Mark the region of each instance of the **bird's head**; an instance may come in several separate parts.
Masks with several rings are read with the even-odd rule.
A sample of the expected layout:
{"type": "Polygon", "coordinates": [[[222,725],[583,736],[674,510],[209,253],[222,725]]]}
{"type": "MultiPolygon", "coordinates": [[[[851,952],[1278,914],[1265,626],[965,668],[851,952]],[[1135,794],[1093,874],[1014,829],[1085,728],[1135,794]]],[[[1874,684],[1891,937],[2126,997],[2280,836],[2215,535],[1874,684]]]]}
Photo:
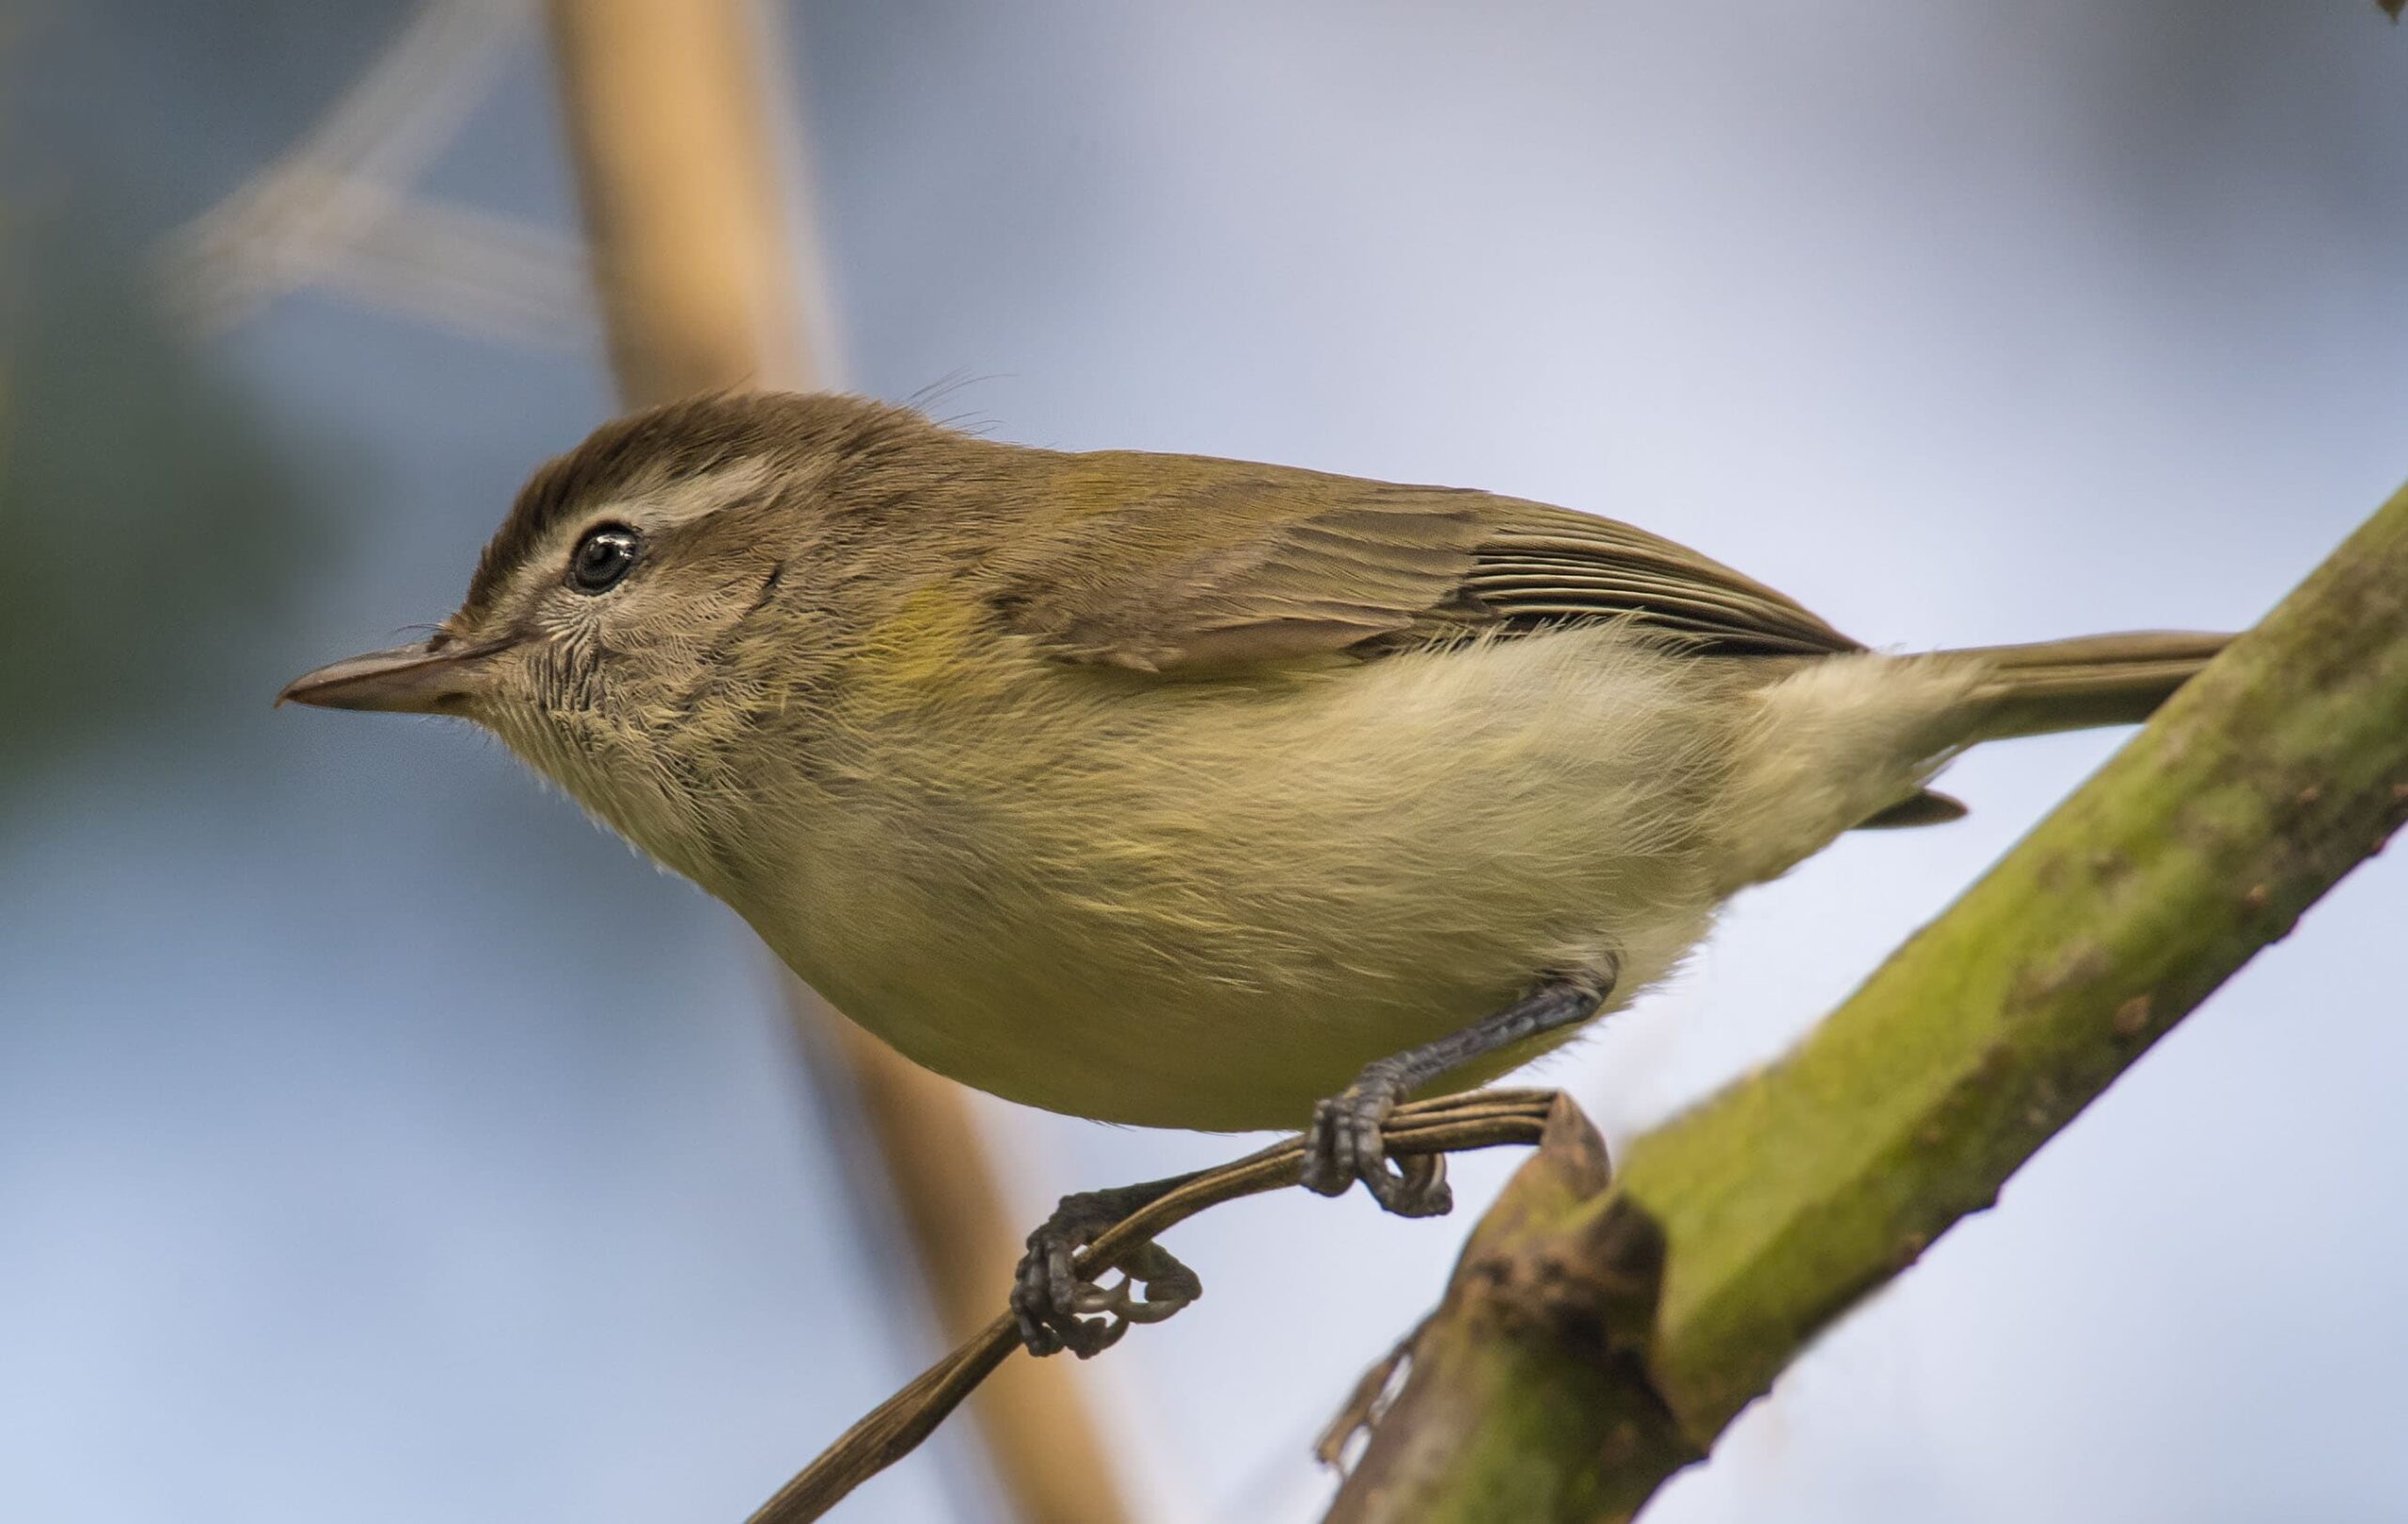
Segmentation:
{"type": "Polygon", "coordinates": [[[848,565],[858,575],[857,510],[916,449],[945,435],[915,414],[850,397],[758,393],[695,398],[616,421],[534,473],[482,555],[462,605],[423,642],[333,662],[292,681],[279,699],[328,707],[455,716],[482,724],[623,833],[674,866],[701,878],[714,826],[713,803],[745,775],[743,749],[767,714],[785,712],[815,677],[848,565]]]}

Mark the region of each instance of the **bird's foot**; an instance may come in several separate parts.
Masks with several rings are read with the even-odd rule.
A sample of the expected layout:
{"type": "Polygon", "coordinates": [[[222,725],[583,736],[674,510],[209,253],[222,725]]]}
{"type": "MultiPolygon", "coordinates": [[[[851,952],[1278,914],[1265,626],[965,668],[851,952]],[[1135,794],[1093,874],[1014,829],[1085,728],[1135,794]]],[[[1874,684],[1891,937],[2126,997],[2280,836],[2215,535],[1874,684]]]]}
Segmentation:
{"type": "Polygon", "coordinates": [[[1196,1299],[1203,1289],[1196,1274],[1157,1244],[1147,1243],[1122,1256],[1118,1278],[1108,1285],[1082,1278],[1072,1265],[1075,1254],[1131,1214],[1159,1198],[1174,1182],[1065,1196],[1052,1216],[1029,1235],[1010,1299],[1022,1343],[1032,1355],[1044,1356],[1067,1349],[1084,1360],[1117,1343],[1132,1324],[1163,1322],[1196,1299]]]}
{"type": "Polygon", "coordinates": [[[1302,1184],[1330,1198],[1343,1194],[1358,1178],[1384,1209],[1408,1218],[1446,1214],[1452,1207],[1443,1153],[1417,1155],[1390,1164],[1383,1133],[1387,1118],[1403,1097],[1406,1087],[1392,1062],[1371,1064],[1346,1091],[1318,1103],[1306,1138],[1302,1184]]]}

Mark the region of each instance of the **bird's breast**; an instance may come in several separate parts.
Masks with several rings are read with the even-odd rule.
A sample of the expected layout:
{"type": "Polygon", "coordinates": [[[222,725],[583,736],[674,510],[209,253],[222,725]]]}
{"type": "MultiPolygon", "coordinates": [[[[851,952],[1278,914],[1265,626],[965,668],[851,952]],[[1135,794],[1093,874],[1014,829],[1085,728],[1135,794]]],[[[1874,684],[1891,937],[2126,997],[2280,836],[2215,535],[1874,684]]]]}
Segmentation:
{"type": "Polygon", "coordinates": [[[1673,659],[1603,630],[1395,655],[1356,668],[1262,685],[1154,683],[1048,667],[1008,704],[881,718],[857,786],[824,797],[796,830],[790,871],[768,873],[739,906],[787,962],[848,1015],[927,1066],[1008,1099],[1111,1121],[1216,1129],[1294,1127],[1368,1061],[1456,1030],[1509,1002],[1544,974],[1620,961],[1619,1000],[1663,975],[1704,931],[1714,909],[1695,823],[1718,781],[1703,716],[1673,659]]]}

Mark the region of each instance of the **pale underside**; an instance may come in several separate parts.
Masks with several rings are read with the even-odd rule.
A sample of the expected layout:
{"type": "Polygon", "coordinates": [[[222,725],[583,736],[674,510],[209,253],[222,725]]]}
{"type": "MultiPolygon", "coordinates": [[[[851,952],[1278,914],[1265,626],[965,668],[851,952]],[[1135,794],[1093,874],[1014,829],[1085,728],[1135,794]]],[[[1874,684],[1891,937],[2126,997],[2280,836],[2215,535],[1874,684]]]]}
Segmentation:
{"type": "MultiPolygon", "coordinates": [[[[1460,1028],[1513,1000],[1545,973],[1620,966],[1612,1010],[1672,971],[1734,889],[1781,872],[1869,816],[1914,792],[1957,731],[1970,675],[1948,662],[1847,654],[1795,667],[1760,691],[1743,679],[1758,663],[1677,653],[1619,623],[1395,655],[1255,683],[1173,683],[1030,661],[1011,696],[883,719],[911,728],[915,744],[795,824],[810,856],[718,887],[788,963],[850,1016],[928,1067],[1005,1098],[1107,1121],[1217,1130],[1295,1127],[1370,1060],[1460,1028]]],[[[1548,1041],[1457,1076],[1472,1084],[1528,1060],[1548,1041]]]]}

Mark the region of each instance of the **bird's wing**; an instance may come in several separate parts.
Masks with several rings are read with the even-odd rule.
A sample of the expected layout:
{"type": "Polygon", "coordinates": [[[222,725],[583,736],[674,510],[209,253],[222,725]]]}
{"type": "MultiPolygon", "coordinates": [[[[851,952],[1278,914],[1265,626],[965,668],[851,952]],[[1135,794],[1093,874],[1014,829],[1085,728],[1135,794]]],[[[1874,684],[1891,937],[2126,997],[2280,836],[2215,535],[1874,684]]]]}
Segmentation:
{"type": "Polygon", "coordinates": [[[1402,485],[1212,459],[1126,455],[1068,456],[1051,485],[1054,510],[981,569],[988,597],[1008,627],[1066,659],[1168,673],[1221,670],[1342,652],[1365,656],[1455,632],[1532,630],[1585,620],[1624,619],[1687,638],[1696,649],[1734,654],[1825,654],[1861,648],[1789,598],[1675,543],[1611,520],[1474,491],[1402,485]]]}
{"type": "Polygon", "coordinates": [[[1464,594],[1507,623],[1526,627],[1574,618],[1632,616],[1645,625],[1687,636],[1702,649],[1749,655],[1826,655],[1863,648],[1791,598],[1684,546],[1623,523],[1532,501],[1488,498],[1487,530],[1463,584],[1464,594]]]}

